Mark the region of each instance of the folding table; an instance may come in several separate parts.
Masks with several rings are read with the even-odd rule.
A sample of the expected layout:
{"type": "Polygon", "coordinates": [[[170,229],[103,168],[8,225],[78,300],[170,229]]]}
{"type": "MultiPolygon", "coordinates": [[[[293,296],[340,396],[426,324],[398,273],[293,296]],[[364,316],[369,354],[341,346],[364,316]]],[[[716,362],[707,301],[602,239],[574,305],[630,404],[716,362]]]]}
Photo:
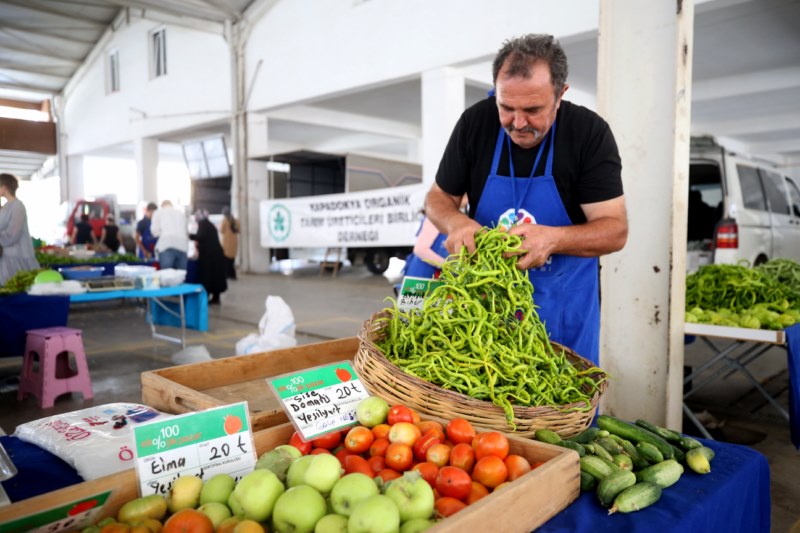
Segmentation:
{"type": "Polygon", "coordinates": [[[786,348],[786,336],[783,330],[762,330],[691,323],[685,323],[684,334],[696,336],[714,351],[714,355],[707,361],[684,378],[683,412],[706,438],[711,439],[711,436],[687,406],[686,399],[706,385],[735,372],[741,372],[754,387],[788,422],[790,418],[789,414],[764,388],[746,367],[749,364],[769,350],[777,346],[786,348]],[[693,382],[699,375],[712,367],[717,367],[714,372],[698,383],[693,382]],[[729,342],[722,344],[711,339],[721,339],[729,342]]]}

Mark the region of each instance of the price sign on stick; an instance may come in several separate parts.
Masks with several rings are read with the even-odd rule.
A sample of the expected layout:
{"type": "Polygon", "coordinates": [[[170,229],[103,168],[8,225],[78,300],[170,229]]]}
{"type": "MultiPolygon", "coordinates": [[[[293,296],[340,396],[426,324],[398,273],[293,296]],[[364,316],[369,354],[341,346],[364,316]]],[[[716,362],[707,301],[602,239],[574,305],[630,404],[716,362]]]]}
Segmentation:
{"type": "Polygon", "coordinates": [[[64,531],[77,531],[98,521],[101,512],[112,491],[108,491],[90,496],[5,523],[0,523],[0,531],[7,533],[29,532],[44,533],[56,533],[64,531]]]}
{"type": "Polygon", "coordinates": [[[290,419],[305,442],[324,434],[351,426],[356,423],[356,407],[360,400],[370,395],[356,374],[349,361],[343,361],[338,363],[311,368],[300,372],[294,372],[266,380],[281,402],[290,419]]]}
{"type": "Polygon", "coordinates": [[[398,306],[400,310],[407,311],[414,309],[422,309],[425,299],[434,289],[443,284],[442,281],[424,278],[413,277],[405,276],[403,280],[398,296],[398,306]]]}
{"type": "Polygon", "coordinates": [[[257,459],[252,437],[247,402],[242,402],[204,411],[186,414],[166,419],[160,419],[134,427],[136,469],[142,495],[159,494],[166,495],[176,478],[192,474],[206,480],[217,474],[225,473],[239,479],[253,470],[257,459]]]}

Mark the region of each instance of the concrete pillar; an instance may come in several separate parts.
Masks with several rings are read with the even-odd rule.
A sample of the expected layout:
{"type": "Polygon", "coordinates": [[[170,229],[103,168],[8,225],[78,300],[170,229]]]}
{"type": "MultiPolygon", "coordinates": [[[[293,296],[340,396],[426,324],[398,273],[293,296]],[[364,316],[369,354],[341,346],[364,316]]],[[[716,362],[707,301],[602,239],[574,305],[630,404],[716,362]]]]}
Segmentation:
{"type": "Polygon", "coordinates": [[[83,176],[84,172],[84,157],[81,155],[65,156],[66,172],[62,174],[61,183],[61,201],[74,202],[84,197],[84,180],[83,176]]]}
{"type": "Polygon", "coordinates": [[[447,67],[423,72],[422,77],[422,147],[423,183],[430,185],[434,182],[436,173],[443,153],[453,128],[465,107],[465,87],[463,74],[457,69],[447,67]]]}
{"type": "Polygon", "coordinates": [[[242,236],[242,245],[247,248],[249,260],[247,271],[255,273],[266,273],[269,269],[271,251],[260,244],[260,202],[269,198],[269,173],[266,166],[266,161],[260,160],[247,160],[248,196],[247,200],[248,204],[248,232],[242,236]]]}
{"type": "Polygon", "coordinates": [[[134,148],[134,158],[136,166],[136,176],[138,187],[138,193],[139,201],[146,202],[154,202],[158,203],[157,170],[159,158],[158,147],[158,140],[147,138],[137,138],[133,140],[134,148]]]}
{"type": "Polygon", "coordinates": [[[600,0],[597,109],[609,123],[619,146],[623,167],[623,177],[630,229],[625,250],[602,258],[601,365],[613,376],[603,402],[603,411],[628,419],[644,418],[679,430],[682,419],[683,340],[691,86],[694,5],[692,0],[673,2],[641,2],[637,0],[600,0]]]}

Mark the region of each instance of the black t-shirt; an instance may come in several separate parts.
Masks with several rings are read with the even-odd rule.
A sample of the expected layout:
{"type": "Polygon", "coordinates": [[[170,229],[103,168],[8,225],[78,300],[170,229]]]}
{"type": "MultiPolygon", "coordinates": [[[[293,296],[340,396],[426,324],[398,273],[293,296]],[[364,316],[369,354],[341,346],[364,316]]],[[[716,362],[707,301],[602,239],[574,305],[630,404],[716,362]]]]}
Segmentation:
{"type": "Polygon", "coordinates": [[[105,240],[104,244],[111,250],[115,251],[119,248],[120,244],[118,237],[118,232],[119,228],[115,225],[110,225],[106,224],[104,227],[106,233],[105,236],[105,240]]]}
{"type": "MultiPolygon", "coordinates": [[[[580,205],[613,199],[622,195],[621,162],[615,140],[607,123],[591,110],[563,100],[557,113],[553,173],[558,192],[573,223],[584,223],[586,219],[580,205]]],[[[464,111],[454,129],[442,158],[436,177],[437,185],[450,195],[459,196],[466,192],[469,197],[470,216],[474,216],[490,171],[500,125],[495,97],[493,96],[477,103],[464,111]]],[[[511,142],[512,147],[515,177],[529,178],[539,147],[524,149],[511,142]]],[[[499,175],[509,176],[508,151],[505,146],[497,169],[499,175]]],[[[544,175],[548,145],[544,150],[534,177],[544,175]]]]}
{"type": "Polygon", "coordinates": [[[86,222],[81,221],[77,223],[76,222],[75,226],[77,230],[75,244],[87,244],[91,243],[92,239],[92,235],[93,229],[91,225],[86,222]]]}

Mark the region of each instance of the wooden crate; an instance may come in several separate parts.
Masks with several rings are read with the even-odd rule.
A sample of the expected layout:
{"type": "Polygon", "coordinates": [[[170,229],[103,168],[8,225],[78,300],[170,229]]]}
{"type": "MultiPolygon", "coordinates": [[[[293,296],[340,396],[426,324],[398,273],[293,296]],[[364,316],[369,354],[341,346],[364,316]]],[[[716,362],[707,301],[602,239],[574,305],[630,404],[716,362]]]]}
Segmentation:
{"type": "MultiPolygon", "coordinates": [[[[531,531],[565,508],[578,497],[580,472],[578,454],[571,450],[531,440],[510,436],[510,452],[524,456],[531,462],[541,461],[545,463],[496,493],[491,494],[429,529],[430,533],[462,533],[466,531],[500,531],[504,533],[523,533],[531,531]]],[[[121,505],[138,496],[138,487],[135,470],[131,469],[122,472],[66,488],[0,508],[0,524],[36,513],[109,490],[114,491],[107,502],[98,520],[116,514],[121,505]]],[[[255,447],[259,455],[281,444],[286,444],[295,428],[287,423],[272,428],[254,432],[255,447]]]]}
{"type": "Polygon", "coordinates": [[[353,337],[261,353],[227,358],[178,366],[141,373],[142,399],[144,404],[168,413],[177,414],[202,410],[244,401],[248,402],[253,430],[257,431],[284,423],[288,420],[279,402],[266,382],[266,378],[344,360],[352,360],[356,353],[359,343],[357,338],[353,337]]]}

